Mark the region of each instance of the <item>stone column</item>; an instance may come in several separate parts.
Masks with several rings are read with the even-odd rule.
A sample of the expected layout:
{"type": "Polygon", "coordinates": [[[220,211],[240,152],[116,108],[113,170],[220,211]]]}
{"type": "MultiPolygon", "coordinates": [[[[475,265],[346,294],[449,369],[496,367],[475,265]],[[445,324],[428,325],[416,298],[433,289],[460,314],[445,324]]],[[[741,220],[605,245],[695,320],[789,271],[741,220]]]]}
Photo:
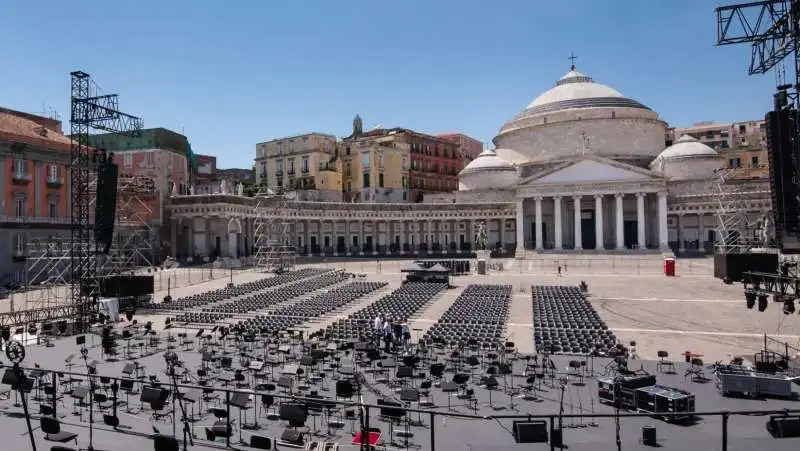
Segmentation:
{"type": "Polygon", "coordinates": [[[178,242],[177,244],[178,236],[178,220],[175,218],[171,218],[170,223],[170,254],[172,257],[176,257],[178,253],[178,242]]]}
{"type": "Polygon", "coordinates": [[[683,214],[678,214],[677,217],[677,232],[678,244],[679,252],[685,252],[685,244],[684,225],[683,214]]]}
{"type": "Polygon", "coordinates": [[[582,196],[573,196],[574,206],[574,246],[575,250],[583,250],[582,241],[582,236],[581,213],[581,200],[582,196]]]}
{"type": "Polygon", "coordinates": [[[667,192],[658,192],[658,214],[659,246],[662,251],[669,251],[668,238],[667,204],[667,192]]]}
{"type": "Polygon", "coordinates": [[[358,249],[359,255],[363,256],[364,254],[365,238],[365,221],[361,220],[363,221],[359,221],[359,244],[358,249]]]}
{"type": "Polygon", "coordinates": [[[554,199],[554,228],[555,250],[563,250],[563,232],[562,228],[561,207],[561,196],[555,196],[554,199]]]}
{"type": "Polygon", "coordinates": [[[373,249],[372,251],[373,255],[378,255],[379,235],[378,222],[376,221],[372,221],[373,231],[373,249]]]}
{"type": "Polygon", "coordinates": [[[400,222],[399,220],[400,230],[400,247],[399,251],[401,255],[405,254],[404,246],[407,241],[406,222],[402,220],[400,222]]]}
{"type": "Polygon", "coordinates": [[[535,234],[534,234],[536,243],[535,248],[538,252],[539,251],[543,250],[543,244],[542,221],[542,197],[536,197],[535,200],[535,234]]]}
{"type": "Polygon", "coordinates": [[[459,220],[455,220],[453,223],[454,231],[454,238],[456,245],[456,250],[459,254],[461,251],[460,226],[460,224],[459,220]]]}
{"type": "Polygon", "coordinates": [[[317,239],[318,245],[320,249],[320,256],[324,256],[325,252],[324,239],[324,220],[320,219],[318,222],[318,237],[317,239]]]}
{"type": "Polygon", "coordinates": [[[638,248],[641,250],[645,250],[647,246],[646,245],[645,208],[644,209],[646,193],[637,193],[636,197],[637,199],[637,228],[638,248]]]}
{"type": "Polygon", "coordinates": [[[698,239],[699,237],[698,250],[701,252],[705,252],[704,242],[705,240],[705,230],[703,222],[704,217],[704,213],[697,213],[698,221],[698,239]]]}
{"type": "Polygon", "coordinates": [[[350,220],[346,218],[344,227],[345,231],[344,230],[345,238],[345,255],[350,257],[351,253],[350,246],[352,241],[351,237],[350,226],[350,220]]]}
{"type": "Polygon", "coordinates": [[[331,234],[331,246],[333,254],[334,257],[338,256],[337,239],[336,220],[331,220],[332,231],[331,234]]]}
{"type": "Polygon", "coordinates": [[[515,223],[516,231],[516,245],[515,258],[525,258],[524,237],[524,209],[523,211],[524,199],[522,198],[518,198],[516,204],[516,225],[515,223]]]}
{"type": "Polygon", "coordinates": [[[604,232],[603,209],[603,195],[594,195],[595,203],[595,232],[596,250],[604,250],[604,232]]]}
{"type": "Polygon", "coordinates": [[[214,241],[212,237],[211,228],[211,221],[209,218],[205,218],[205,226],[206,244],[205,255],[204,256],[211,257],[216,250],[214,241]]]}
{"type": "MultiPolygon", "coordinates": [[[[306,251],[307,255],[310,255],[311,250],[310,243],[310,220],[304,220],[303,240],[303,244],[306,251]]],[[[265,244],[261,241],[260,245],[262,246],[265,244]]],[[[262,235],[264,232],[262,229],[262,235]]],[[[262,240],[263,242],[263,237],[262,240]]]]}
{"type": "Polygon", "coordinates": [[[615,195],[616,205],[615,203],[616,211],[616,249],[620,250],[624,249],[624,221],[623,208],[624,194],[620,193],[615,195]]]}
{"type": "MultiPolygon", "coordinates": [[[[4,169],[0,171],[0,203],[6,199],[6,187],[11,185],[7,180],[7,171],[4,169]]],[[[69,200],[71,191],[69,191],[69,185],[68,185],[67,192],[67,213],[63,216],[72,216],[72,212],[70,207],[69,200]]],[[[1,204],[5,207],[0,210],[0,215],[6,215],[7,211],[11,211],[14,207],[11,205],[5,205],[6,201],[1,204]]],[[[5,155],[0,155],[0,168],[5,168],[6,159],[5,155]]]]}

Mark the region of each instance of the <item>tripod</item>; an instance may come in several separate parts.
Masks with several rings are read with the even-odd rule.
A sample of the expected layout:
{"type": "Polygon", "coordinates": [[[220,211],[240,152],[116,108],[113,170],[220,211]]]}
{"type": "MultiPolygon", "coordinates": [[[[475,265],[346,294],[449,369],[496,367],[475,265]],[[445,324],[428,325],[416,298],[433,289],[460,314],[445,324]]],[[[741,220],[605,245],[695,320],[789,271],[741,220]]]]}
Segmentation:
{"type": "Polygon", "coordinates": [[[16,380],[16,387],[19,393],[23,409],[25,416],[28,433],[31,442],[32,450],[36,451],[36,445],[33,433],[27,401],[25,392],[26,378],[19,364],[24,360],[25,354],[25,350],[23,344],[17,341],[10,341],[6,339],[5,348],[6,356],[13,365],[12,369],[16,380]]]}
{"type": "Polygon", "coordinates": [[[175,368],[178,363],[178,355],[170,351],[164,355],[167,365],[167,372],[171,379],[173,391],[173,399],[177,396],[181,412],[183,427],[183,451],[186,451],[189,444],[192,446],[194,445],[189,423],[189,419],[187,415],[182,395],[179,389],[175,368]]]}

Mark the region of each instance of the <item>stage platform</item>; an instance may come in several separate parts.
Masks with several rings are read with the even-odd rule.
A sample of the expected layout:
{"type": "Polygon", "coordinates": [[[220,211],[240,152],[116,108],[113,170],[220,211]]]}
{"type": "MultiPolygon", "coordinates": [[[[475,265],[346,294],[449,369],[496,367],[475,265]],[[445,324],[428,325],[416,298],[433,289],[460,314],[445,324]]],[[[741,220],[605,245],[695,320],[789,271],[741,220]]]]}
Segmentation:
{"type": "MultiPolygon", "coordinates": [[[[471,376],[465,387],[474,391],[474,402],[461,399],[434,386],[430,390],[433,407],[420,407],[414,402],[410,408],[419,408],[424,413],[408,413],[410,424],[395,425],[394,430],[412,432],[408,447],[396,437],[395,446],[390,444],[390,424],[378,418],[375,408],[370,415],[370,427],[380,428],[386,448],[434,449],[452,451],[469,449],[522,450],[548,450],[550,444],[516,444],[511,434],[512,420],[500,418],[505,415],[559,415],[561,391],[559,377],[569,377],[564,392],[563,415],[586,414],[586,419],[563,418],[564,442],[570,450],[615,449],[615,424],[613,418],[597,418],[590,415],[612,414],[615,410],[598,402],[596,377],[608,373],[609,359],[584,359],[582,376],[568,376],[570,357],[553,357],[558,373],[553,381],[545,379],[541,390],[535,390],[536,401],[526,401],[518,390],[526,384],[526,376],[497,376],[499,387],[490,391],[476,384],[485,369],[484,365],[458,370],[471,376]],[[447,414],[475,417],[458,418],[447,414]]],[[[126,405],[126,396],[120,393],[117,414],[124,429],[114,430],[103,423],[102,416],[96,410],[92,444],[96,450],[142,451],[153,447],[150,437],[155,428],[164,434],[183,436],[180,415],[154,420],[150,408],[141,406],[138,394],[131,394],[126,405]]],[[[703,451],[722,449],[722,417],[707,415],[687,424],[673,424],[651,417],[619,419],[623,450],[639,450],[649,448],[641,443],[642,425],[656,426],[660,448],[703,451]]],[[[791,400],[723,398],[712,382],[698,383],[684,377],[686,363],[676,362],[675,374],[658,373],[654,361],[629,361],[630,370],[643,369],[657,375],[657,382],[695,394],[697,412],[800,409],[800,402],[791,400]]],[[[162,331],[160,345],[151,349],[152,353],[135,359],[106,362],[101,354],[100,336],[87,335],[88,362],[98,361],[96,384],[108,387],[99,377],[119,378],[126,363],[138,362],[148,381],[152,377],[170,389],[164,357],[169,335],[162,331]]],[[[732,451],[760,449],[794,450],[800,447],[800,439],[777,439],[770,437],[765,427],[767,417],[755,415],[731,415],[728,428],[728,449],[732,451]]],[[[25,366],[84,373],[86,369],[74,336],[55,340],[52,347],[32,344],[27,347],[25,366]],[[64,361],[72,354],[71,365],[64,361]]],[[[4,440],[4,449],[23,450],[30,447],[21,407],[14,402],[18,399],[12,392],[8,400],[0,401],[0,431],[4,440]]],[[[239,435],[247,444],[251,434],[278,439],[286,428],[286,421],[267,419],[265,411],[258,407],[246,411],[247,423],[252,422],[257,409],[259,430],[241,430],[238,408],[231,406],[230,411],[235,424],[230,442],[235,449],[250,449],[239,443],[239,435]]],[[[224,441],[213,443],[205,440],[205,429],[215,422],[208,409],[212,407],[225,408],[225,393],[219,393],[216,401],[187,404],[187,411],[197,419],[190,425],[196,441],[191,450],[217,449],[225,446],[224,441]]],[[[63,430],[77,433],[79,447],[86,448],[89,439],[88,408],[75,408],[72,400],[68,396],[58,401],[57,409],[63,430]]],[[[343,449],[354,449],[352,432],[359,429],[358,421],[342,420],[343,426],[327,437],[327,415],[307,419],[309,439],[340,443],[343,449]]],[[[399,394],[391,382],[395,377],[391,372],[384,383],[370,366],[356,369],[363,376],[362,393],[364,403],[373,405],[382,400],[398,400],[399,394]]],[[[191,378],[197,379],[197,370],[202,364],[197,342],[185,346],[177,342],[174,349],[191,378]]],[[[335,397],[336,370],[322,370],[318,373],[325,373],[324,384],[309,382],[305,395],[316,390],[321,397],[335,397]]],[[[49,449],[53,444],[44,440],[44,434],[39,428],[39,405],[51,402],[32,400],[38,392],[34,389],[29,404],[38,449],[49,449]]],[[[427,373],[432,361],[446,362],[451,351],[442,349],[430,353],[417,371],[427,373]]],[[[213,345],[221,354],[231,356],[233,370],[239,366],[236,344],[230,339],[228,345],[213,345]]],[[[353,365],[353,353],[341,351],[335,354],[341,368],[353,365]]],[[[517,356],[512,374],[522,374],[527,363],[523,356],[517,356]]],[[[274,367],[274,380],[271,376],[262,382],[272,383],[291,362],[274,367]]],[[[297,341],[288,342],[289,354],[300,353],[301,344],[297,341]]],[[[422,377],[408,381],[407,387],[419,387],[422,377]]],[[[444,372],[443,381],[449,381],[455,372],[444,372]]],[[[219,380],[212,380],[208,387],[221,387],[219,380]]],[[[276,398],[282,391],[279,387],[274,393],[276,398]]],[[[256,405],[260,404],[260,396],[255,396],[256,405]]],[[[710,376],[711,370],[703,369],[710,376]]]]}

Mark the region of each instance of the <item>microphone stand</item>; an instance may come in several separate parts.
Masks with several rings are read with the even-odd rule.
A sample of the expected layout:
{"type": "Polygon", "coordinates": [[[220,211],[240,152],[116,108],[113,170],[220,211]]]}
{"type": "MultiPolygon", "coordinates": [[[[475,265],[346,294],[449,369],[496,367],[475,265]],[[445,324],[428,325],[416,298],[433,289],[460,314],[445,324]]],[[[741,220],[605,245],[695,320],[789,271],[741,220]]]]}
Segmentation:
{"type": "Polygon", "coordinates": [[[564,447],[563,432],[563,424],[564,404],[564,400],[565,390],[568,382],[565,377],[559,380],[561,386],[560,403],[559,413],[558,418],[559,429],[561,434],[561,439],[559,445],[559,449],[563,451],[564,447]]]}
{"type": "Polygon", "coordinates": [[[89,451],[95,451],[93,447],[93,414],[94,392],[95,391],[92,370],[88,363],[88,349],[84,344],[81,348],[80,352],[85,364],[87,371],[87,376],[89,384],[90,397],[89,402],[89,444],[86,450],[89,451]]]}
{"type": "Polygon", "coordinates": [[[178,403],[180,407],[182,417],[183,429],[183,451],[187,451],[189,445],[194,446],[193,439],[190,429],[189,420],[186,411],[182,394],[179,390],[177,379],[177,375],[175,369],[176,365],[177,355],[172,354],[172,356],[166,360],[167,364],[167,371],[172,381],[173,393],[173,400],[176,395],[178,398],[178,403]]]}

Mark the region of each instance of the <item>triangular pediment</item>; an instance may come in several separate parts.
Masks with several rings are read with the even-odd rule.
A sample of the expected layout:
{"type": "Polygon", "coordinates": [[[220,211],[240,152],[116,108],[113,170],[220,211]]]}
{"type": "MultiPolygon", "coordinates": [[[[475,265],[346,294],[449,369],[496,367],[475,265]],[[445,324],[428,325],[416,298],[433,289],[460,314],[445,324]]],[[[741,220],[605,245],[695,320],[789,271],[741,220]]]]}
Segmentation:
{"type": "Polygon", "coordinates": [[[534,175],[522,181],[521,184],[528,185],[546,185],[579,184],[607,182],[640,182],[658,180],[657,176],[644,169],[609,159],[597,157],[584,157],[557,165],[534,175]]]}

